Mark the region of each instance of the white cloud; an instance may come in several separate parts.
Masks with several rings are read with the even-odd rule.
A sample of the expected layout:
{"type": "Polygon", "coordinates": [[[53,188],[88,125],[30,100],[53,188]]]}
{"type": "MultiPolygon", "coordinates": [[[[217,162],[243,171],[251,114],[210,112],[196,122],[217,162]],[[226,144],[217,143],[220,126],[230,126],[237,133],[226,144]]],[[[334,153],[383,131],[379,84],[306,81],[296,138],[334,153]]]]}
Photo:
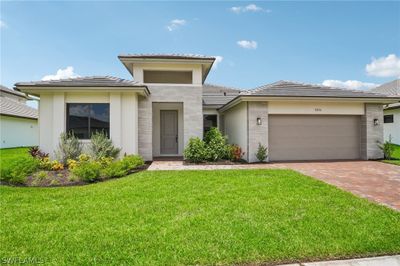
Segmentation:
{"type": "Polygon", "coordinates": [[[337,80],[324,80],[322,84],[322,85],[331,87],[335,87],[348,89],[353,90],[366,90],[374,88],[378,86],[379,86],[379,84],[363,82],[362,81],[352,80],[343,81],[337,80]]]}
{"type": "Polygon", "coordinates": [[[265,9],[254,4],[250,4],[246,6],[241,6],[231,7],[230,10],[235,13],[238,14],[248,12],[266,12],[268,13],[272,11],[268,9],[265,9]]]}
{"type": "Polygon", "coordinates": [[[400,77],[400,58],[398,57],[394,54],[390,54],[386,57],[381,57],[377,59],[372,57],[372,61],[369,65],[368,63],[365,68],[368,75],[372,76],[381,77],[400,77]]]}
{"type": "Polygon", "coordinates": [[[71,66],[69,66],[64,69],[59,69],[55,75],[47,75],[42,78],[43,81],[54,80],[64,79],[80,77],[75,73],[74,72],[74,68],[71,66]]]}
{"type": "Polygon", "coordinates": [[[3,29],[4,27],[4,29],[8,27],[6,23],[2,20],[0,20],[0,29],[3,29]]]}
{"type": "Polygon", "coordinates": [[[213,69],[217,69],[218,65],[223,61],[223,57],[221,56],[214,56],[215,58],[214,64],[213,65],[213,69]]]}
{"type": "Polygon", "coordinates": [[[182,19],[173,19],[175,20],[171,20],[169,24],[166,27],[168,31],[173,31],[186,24],[186,20],[182,19]]]}
{"type": "Polygon", "coordinates": [[[258,45],[256,41],[242,40],[238,41],[237,40],[237,44],[241,47],[247,49],[256,49],[258,45]]]}

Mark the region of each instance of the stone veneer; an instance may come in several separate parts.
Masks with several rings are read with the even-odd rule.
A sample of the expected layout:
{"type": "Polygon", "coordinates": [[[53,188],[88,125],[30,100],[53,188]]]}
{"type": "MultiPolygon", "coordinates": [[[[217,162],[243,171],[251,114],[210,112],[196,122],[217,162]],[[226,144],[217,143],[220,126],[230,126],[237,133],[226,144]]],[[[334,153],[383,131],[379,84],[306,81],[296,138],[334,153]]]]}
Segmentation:
{"type": "Polygon", "coordinates": [[[365,104],[365,114],[361,118],[361,159],[365,160],[374,159],[379,159],[383,158],[383,154],[382,150],[378,146],[378,142],[383,143],[383,108],[382,104],[365,104]],[[378,119],[378,125],[374,125],[374,119],[378,119]]]}
{"type": "Polygon", "coordinates": [[[248,134],[247,149],[248,153],[246,157],[247,157],[248,162],[257,162],[256,153],[260,142],[264,147],[268,147],[268,102],[248,102],[247,109],[247,116],[248,118],[247,122],[248,134]],[[262,124],[257,126],[257,118],[261,118],[262,124]]]}
{"type": "Polygon", "coordinates": [[[152,103],[183,103],[183,128],[184,134],[183,141],[185,147],[190,137],[198,137],[202,138],[203,130],[202,92],[202,86],[192,85],[147,85],[151,93],[148,97],[140,97],[138,106],[139,120],[138,118],[139,137],[138,146],[140,155],[146,160],[153,160],[152,147],[152,122],[153,118],[152,111],[152,103]]]}

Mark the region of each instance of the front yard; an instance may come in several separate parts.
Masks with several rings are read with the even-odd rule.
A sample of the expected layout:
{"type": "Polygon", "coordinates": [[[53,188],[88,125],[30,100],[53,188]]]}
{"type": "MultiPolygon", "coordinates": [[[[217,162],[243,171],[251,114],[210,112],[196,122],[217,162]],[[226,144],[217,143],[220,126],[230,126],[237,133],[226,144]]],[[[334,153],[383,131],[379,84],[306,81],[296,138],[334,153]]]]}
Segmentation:
{"type": "Polygon", "coordinates": [[[400,213],[372,203],[319,181],[290,170],[227,170],[223,171],[145,171],[122,178],[80,187],[38,188],[0,186],[1,208],[0,258],[32,258],[52,265],[74,265],[105,264],[109,265],[134,264],[138,265],[219,264],[304,261],[344,257],[354,257],[384,254],[398,254],[400,250],[400,213]]]}
{"type": "Polygon", "coordinates": [[[393,156],[392,160],[383,160],[383,162],[389,163],[393,164],[398,165],[400,166],[400,145],[393,144],[394,148],[394,153],[393,151],[392,158],[393,156]]]}

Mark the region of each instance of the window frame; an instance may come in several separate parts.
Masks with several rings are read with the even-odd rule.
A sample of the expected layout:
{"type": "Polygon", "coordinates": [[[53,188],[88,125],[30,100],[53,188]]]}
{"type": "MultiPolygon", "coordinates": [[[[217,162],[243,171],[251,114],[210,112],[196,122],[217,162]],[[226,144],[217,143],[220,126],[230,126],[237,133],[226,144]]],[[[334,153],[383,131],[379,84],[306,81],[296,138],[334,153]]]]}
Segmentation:
{"type": "Polygon", "coordinates": [[[88,105],[89,107],[89,113],[87,117],[85,118],[88,118],[87,129],[88,134],[88,138],[81,138],[75,135],[75,132],[74,134],[78,139],[83,141],[88,140],[90,140],[92,134],[91,123],[91,119],[94,118],[91,114],[93,104],[94,105],[107,105],[108,109],[108,132],[105,132],[108,139],[110,139],[110,119],[111,121],[110,114],[110,103],[106,102],[97,102],[95,103],[91,102],[87,103],[79,102],[69,102],[71,103],[66,103],[66,113],[65,111],[66,117],[66,131],[67,133],[73,131],[73,129],[70,129],[70,106],[73,105],[88,105]]]}
{"type": "Polygon", "coordinates": [[[386,114],[388,115],[384,115],[384,124],[387,124],[394,123],[394,115],[392,114],[386,114]]]}
{"type": "MultiPolygon", "coordinates": [[[[212,113],[208,114],[207,113],[203,113],[203,132],[204,136],[207,132],[205,129],[205,125],[204,120],[205,122],[205,116],[215,116],[216,118],[216,124],[215,128],[219,129],[219,115],[217,114],[212,113]]],[[[215,127],[213,126],[209,128],[215,127]]]]}

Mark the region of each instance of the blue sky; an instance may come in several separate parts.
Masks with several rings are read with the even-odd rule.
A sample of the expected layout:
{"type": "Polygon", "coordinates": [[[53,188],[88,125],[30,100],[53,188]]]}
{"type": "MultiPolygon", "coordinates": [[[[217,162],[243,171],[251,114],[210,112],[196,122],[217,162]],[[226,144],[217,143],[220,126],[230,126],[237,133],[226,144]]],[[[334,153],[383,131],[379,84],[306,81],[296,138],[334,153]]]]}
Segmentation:
{"type": "Polygon", "coordinates": [[[359,89],[363,89],[400,77],[400,2],[189,2],[47,2],[1,2],[0,16],[1,52],[1,84],[11,87],[18,81],[40,80],[47,75],[56,75],[57,70],[63,76],[110,75],[130,79],[130,75],[119,61],[117,55],[123,53],[192,53],[216,56],[222,59],[210,73],[207,82],[242,88],[250,88],[283,79],[312,83],[321,83],[359,89]]]}

